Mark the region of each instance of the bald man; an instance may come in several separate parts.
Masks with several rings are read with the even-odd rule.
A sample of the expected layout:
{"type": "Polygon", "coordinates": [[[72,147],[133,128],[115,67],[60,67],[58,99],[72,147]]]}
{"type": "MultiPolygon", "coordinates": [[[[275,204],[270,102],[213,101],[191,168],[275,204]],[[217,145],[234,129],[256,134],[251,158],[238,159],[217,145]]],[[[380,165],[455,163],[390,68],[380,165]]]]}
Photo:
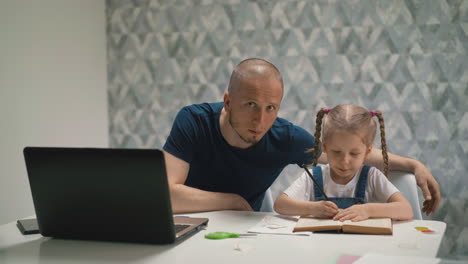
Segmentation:
{"type": "MultiPolygon", "coordinates": [[[[283,95],[283,81],[279,70],[272,64],[262,59],[251,58],[243,61],[237,65],[232,74],[228,88],[224,95],[224,102],[197,104],[185,107],[177,115],[169,136],[163,148],[165,156],[173,210],[176,213],[221,210],[259,210],[266,191],[286,166],[290,164],[311,164],[314,153],[304,151],[313,147],[314,137],[303,129],[282,118],[277,117],[283,95]]],[[[418,183],[426,194],[430,194],[424,206],[426,213],[434,211],[437,207],[440,200],[440,194],[438,184],[428,170],[420,162],[389,153],[390,168],[415,173],[418,183]],[[430,199],[431,191],[436,199],[430,199]]],[[[382,163],[381,151],[374,149],[366,163],[379,167],[382,163]]],[[[322,155],[319,160],[322,164],[326,162],[326,157],[322,155]]]]}

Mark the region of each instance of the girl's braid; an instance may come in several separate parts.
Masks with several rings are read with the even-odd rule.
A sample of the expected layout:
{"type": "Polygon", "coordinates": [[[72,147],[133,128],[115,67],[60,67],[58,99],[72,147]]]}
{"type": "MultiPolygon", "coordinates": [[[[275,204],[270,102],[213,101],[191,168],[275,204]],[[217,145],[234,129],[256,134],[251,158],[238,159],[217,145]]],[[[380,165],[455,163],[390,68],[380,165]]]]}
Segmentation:
{"type": "Polygon", "coordinates": [[[384,164],[384,173],[387,177],[388,175],[389,159],[388,157],[386,139],[385,134],[385,130],[384,119],[381,111],[375,111],[375,113],[378,118],[380,127],[381,139],[381,145],[383,158],[384,164]]]}
{"type": "Polygon", "coordinates": [[[316,166],[318,162],[318,158],[320,153],[318,152],[320,148],[319,146],[320,144],[321,133],[322,125],[322,121],[324,116],[326,112],[326,110],[325,108],[321,108],[317,114],[316,121],[316,130],[314,135],[315,137],[315,139],[313,151],[314,151],[313,166],[316,166]]]}

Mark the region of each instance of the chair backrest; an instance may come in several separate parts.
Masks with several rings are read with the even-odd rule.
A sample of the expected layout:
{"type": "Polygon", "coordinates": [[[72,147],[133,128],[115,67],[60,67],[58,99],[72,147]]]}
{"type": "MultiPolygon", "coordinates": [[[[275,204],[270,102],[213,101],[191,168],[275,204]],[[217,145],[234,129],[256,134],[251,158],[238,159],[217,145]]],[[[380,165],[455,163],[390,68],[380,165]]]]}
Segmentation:
{"type": "Polygon", "coordinates": [[[271,187],[265,192],[265,196],[260,209],[260,212],[274,212],[273,205],[274,207],[274,201],[272,195],[271,187]]]}
{"type": "Polygon", "coordinates": [[[391,182],[396,186],[409,202],[412,207],[413,211],[413,219],[421,220],[422,218],[421,209],[419,201],[418,190],[414,174],[398,171],[390,171],[388,177],[391,182]]]}
{"type": "MultiPolygon", "coordinates": [[[[411,204],[413,211],[413,219],[421,220],[422,218],[421,210],[418,195],[417,186],[414,174],[404,172],[396,171],[389,171],[389,180],[396,186],[409,202],[411,204]]],[[[266,192],[260,211],[263,212],[274,212],[273,208],[274,204],[274,199],[272,196],[272,192],[270,187],[266,192]]]]}

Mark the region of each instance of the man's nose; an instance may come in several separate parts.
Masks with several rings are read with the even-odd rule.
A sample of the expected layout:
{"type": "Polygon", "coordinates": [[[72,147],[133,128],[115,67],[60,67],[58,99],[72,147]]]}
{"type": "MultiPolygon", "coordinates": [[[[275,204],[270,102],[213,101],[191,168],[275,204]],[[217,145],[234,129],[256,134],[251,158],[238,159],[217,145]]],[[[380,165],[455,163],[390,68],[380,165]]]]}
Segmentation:
{"type": "Polygon", "coordinates": [[[257,123],[262,124],[266,116],[265,110],[259,109],[258,108],[255,112],[254,118],[254,122],[257,123]]]}

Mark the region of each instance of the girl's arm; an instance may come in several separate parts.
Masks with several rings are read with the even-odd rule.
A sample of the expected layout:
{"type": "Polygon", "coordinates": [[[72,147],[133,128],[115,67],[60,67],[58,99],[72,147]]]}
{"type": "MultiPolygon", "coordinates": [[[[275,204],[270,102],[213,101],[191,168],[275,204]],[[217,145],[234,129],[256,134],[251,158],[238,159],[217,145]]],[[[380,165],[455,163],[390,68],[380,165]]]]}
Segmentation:
{"type": "MultiPolygon", "coordinates": [[[[429,215],[435,212],[439,206],[441,200],[440,187],[433,175],[426,166],[417,160],[405,157],[390,153],[388,153],[389,157],[389,169],[408,172],[414,174],[418,185],[421,189],[424,195],[425,200],[423,204],[423,212],[429,215]]],[[[383,168],[382,154],[380,149],[373,148],[371,154],[366,161],[366,164],[373,165],[380,169],[383,168]]]]}
{"type": "Polygon", "coordinates": [[[349,220],[354,221],[359,221],[364,220],[370,218],[382,218],[387,217],[398,220],[409,220],[413,218],[413,211],[411,206],[407,200],[402,194],[401,192],[396,192],[388,199],[387,203],[370,203],[364,204],[354,205],[346,209],[339,212],[333,219],[341,221],[349,220]]]}
{"type": "Polygon", "coordinates": [[[308,215],[313,216],[319,218],[330,218],[334,216],[338,211],[338,207],[333,202],[327,201],[303,201],[294,199],[283,193],[276,200],[274,204],[274,210],[279,213],[285,215],[298,215],[303,216],[308,215]]]}
{"type": "MultiPolygon", "coordinates": [[[[425,200],[423,204],[423,212],[429,215],[435,212],[439,207],[441,200],[440,186],[430,171],[424,164],[417,160],[397,155],[389,152],[389,170],[409,172],[415,175],[417,184],[421,189],[424,195],[425,200]]],[[[374,166],[380,169],[383,169],[383,159],[381,150],[373,147],[371,153],[365,162],[366,164],[374,166]]],[[[317,161],[324,164],[328,163],[327,155],[323,152],[317,161]]]]}
{"type": "Polygon", "coordinates": [[[389,217],[393,219],[400,220],[409,220],[413,218],[413,211],[411,206],[407,199],[403,195],[400,191],[392,195],[386,203],[371,203],[367,204],[367,209],[369,213],[370,217],[376,218],[381,217],[389,217]]]}

